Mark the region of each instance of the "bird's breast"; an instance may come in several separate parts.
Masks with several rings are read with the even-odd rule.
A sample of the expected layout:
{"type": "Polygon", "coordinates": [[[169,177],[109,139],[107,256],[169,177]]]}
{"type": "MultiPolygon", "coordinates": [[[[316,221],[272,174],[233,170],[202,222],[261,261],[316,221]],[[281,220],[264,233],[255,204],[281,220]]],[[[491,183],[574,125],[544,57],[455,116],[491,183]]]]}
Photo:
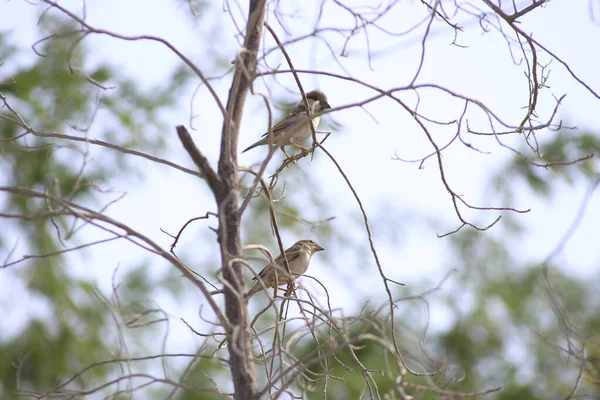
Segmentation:
{"type": "Polygon", "coordinates": [[[316,130],[320,122],[321,117],[319,116],[312,118],[312,120],[313,126],[315,130],[316,130]]]}
{"type": "MultiPolygon", "coordinates": [[[[304,124],[293,137],[297,141],[303,141],[307,140],[312,137],[312,132],[311,128],[308,124],[304,124]]],[[[316,131],[320,121],[320,117],[316,117],[312,119],[312,123],[315,130],[316,131]]]]}
{"type": "Polygon", "coordinates": [[[305,251],[301,251],[299,255],[290,263],[290,268],[291,272],[295,275],[294,278],[296,278],[301,275],[305,273],[308,268],[309,264],[310,258],[311,257],[309,253],[305,251]]]}

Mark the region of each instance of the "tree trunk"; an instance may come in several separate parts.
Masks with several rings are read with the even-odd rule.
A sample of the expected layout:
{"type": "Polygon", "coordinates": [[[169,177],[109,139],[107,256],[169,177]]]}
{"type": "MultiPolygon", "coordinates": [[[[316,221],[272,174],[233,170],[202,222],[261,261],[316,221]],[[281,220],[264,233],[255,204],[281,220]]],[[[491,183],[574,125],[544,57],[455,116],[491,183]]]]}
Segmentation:
{"type": "Polygon", "coordinates": [[[257,53],[264,23],[266,0],[251,0],[250,3],[244,48],[240,49],[236,58],[236,68],[227,104],[227,114],[224,121],[221,144],[221,150],[218,168],[218,174],[222,184],[222,191],[216,193],[220,217],[219,234],[222,255],[223,277],[237,293],[226,288],[225,297],[226,315],[231,325],[227,333],[230,367],[233,380],[236,399],[256,399],[258,391],[254,366],[252,361],[251,340],[247,310],[243,295],[244,290],[243,267],[240,263],[231,263],[230,260],[243,256],[240,232],[239,195],[237,168],[237,152],[240,127],[245,99],[255,74],[257,53]]]}

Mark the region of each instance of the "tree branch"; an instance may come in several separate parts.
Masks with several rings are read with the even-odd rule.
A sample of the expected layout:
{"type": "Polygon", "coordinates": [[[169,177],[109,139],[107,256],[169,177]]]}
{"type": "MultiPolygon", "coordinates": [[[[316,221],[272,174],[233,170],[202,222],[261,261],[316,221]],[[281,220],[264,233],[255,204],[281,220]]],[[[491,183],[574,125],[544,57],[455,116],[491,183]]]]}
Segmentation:
{"type": "Polygon", "coordinates": [[[200,171],[206,179],[210,187],[216,198],[223,188],[219,177],[210,165],[207,159],[201,153],[193,141],[189,133],[185,127],[179,124],[176,128],[178,136],[184,147],[200,171]]]}

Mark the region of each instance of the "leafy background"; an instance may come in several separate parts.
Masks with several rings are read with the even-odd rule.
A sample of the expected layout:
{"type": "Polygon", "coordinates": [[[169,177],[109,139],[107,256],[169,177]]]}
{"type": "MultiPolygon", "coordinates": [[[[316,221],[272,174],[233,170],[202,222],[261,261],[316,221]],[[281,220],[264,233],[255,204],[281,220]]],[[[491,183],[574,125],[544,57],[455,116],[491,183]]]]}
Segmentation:
{"type": "MultiPolygon", "coordinates": [[[[404,297],[396,311],[399,343],[411,368],[419,372],[443,371],[435,377],[406,377],[406,392],[421,395],[420,385],[471,392],[503,387],[488,397],[500,399],[566,398],[581,375],[582,392],[592,398],[600,396],[598,273],[598,246],[589,224],[598,218],[597,202],[598,164],[594,158],[576,164],[541,168],[524,161],[520,155],[506,151],[486,173],[484,182],[469,187],[457,172],[456,183],[478,199],[533,209],[537,217],[506,212],[498,225],[486,232],[464,229],[441,240],[435,236],[453,229],[446,221],[454,221],[448,197],[426,194],[437,206],[429,212],[377,195],[377,187],[401,184],[408,198],[427,188],[427,177],[420,186],[401,176],[415,173],[416,165],[391,161],[386,141],[375,143],[377,161],[361,163],[369,149],[348,151],[353,129],[334,114],[328,121],[342,164],[360,164],[372,177],[370,187],[360,180],[359,192],[364,194],[376,241],[394,278],[408,283],[407,288],[394,287],[395,297],[404,297]],[[566,256],[563,251],[571,245],[587,257],[566,256]],[[584,212],[572,236],[568,227],[584,212]],[[436,272],[411,274],[424,265],[436,272]],[[382,184],[381,176],[388,174],[394,177],[382,184]],[[559,253],[549,258],[548,245],[559,253]],[[564,248],[558,247],[561,238],[569,239],[564,248]],[[382,162],[390,172],[377,169],[382,162]]],[[[180,317],[201,331],[201,301],[169,266],[128,245],[102,245],[100,252],[86,250],[32,259],[0,270],[0,306],[4,315],[0,330],[0,396],[9,400],[31,391],[42,392],[74,376],[71,390],[95,387],[131,368],[152,373],[167,367],[175,378],[185,372],[198,388],[212,379],[227,385],[227,371],[213,358],[189,364],[184,357],[172,360],[152,359],[98,365],[77,376],[82,369],[102,360],[141,357],[179,348],[192,355],[201,341],[181,322],[180,317]]],[[[37,46],[40,58],[8,31],[0,35],[0,91],[30,125],[44,131],[90,137],[189,164],[174,140],[173,131],[197,83],[187,70],[178,66],[163,74],[158,84],[147,85],[115,60],[98,60],[96,49],[83,42],[72,56],[72,64],[83,67],[88,77],[112,90],[92,86],[81,71],[70,72],[65,63],[73,39],[53,40],[37,46]]],[[[167,246],[172,242],[159,228],[175,233],[188,218],[203,214],[213,206],[202,184],[190,177],[177,177],[177,191],[168,182],[175,172],[148,166],[148,162],[122,153],[76,142],[29,135],[25,141],[2,141],[0,147],[1,185],[54,191],[89,206],[99,207],[127,194],[126,198],[108,209],[111,215],[126,216],[132,205],[144,205],[132,223],[142,226],[138,219],[150,220],[152,233],[167,246]],[[153,195],[158,191],[173,191],[168,201],[153,195]],[[185,210],[175,217],[171,210],[185,210]]],[[[361,216],[347,190],[318,154],[312,164],[306,159],[286,171],[279,218],[288,242],[302,235],[316,237],[326,248],[310,272],[325,282],[337,306],[347,305],[347,312],[365,316],[352,322],[352,332],[374,332],[383,325],[377,307],[382,298],[380,290],[360,283],[374,279],[361,216]],[[298,220],[299,216],[313,222],[335,217],[332,221],[313,225],[298,220]],[[342,187],[346,202],[331,194],[342,187]],[[331,190],[322,189],[334,180],[331,190]]],[[[21,254],[50,254],[64,249],[51,222],[1,218],[0,248],[7,259],[21,254]]],[[[539,139],[546,161],[572,160],[598,151],[600,140],[595,127],[576,130],[563,129],[539,139]]],[[[211,219],[194,224],[178,244],[178,255],[215,283],[215,235],[207,228],[216,224],[211,219]]],[[[328,384],[327,398],[356,398],[367,390],[352,364],[349,354],[340,353],[326,363],[336,378],[328,384]]],[[[245,218],[244,241],[276,246],[267,221],[267,205],[256,200],[245,218]]],[[[209,24],[203,29],[218,39],[204,43],[203,66],[216,76],[230,68],[217,45],[224,34],[209,24]]],[[[2,192],[1,213],[36,214],[46,209],[46,203],[2,192]]],[[[365,366],[399,375],[380,348],[367,341],[358,351],[365,366]]],[[[201,146],[216,146],[207,106],[194,117],[201,146]]],[[[67,21],[46,16],[36,36],[76,29],[67,21]]],[[[97,233],[85,226],[72,238],[63,238],[69,248],[98,239],[97,233]]],[[[0,119],[1,140],[24,133],[8,119],[0,119]]],[[[373,374],[381,393],[390,392],[396,383],[388,374],[373,374]]],[[[296,389],[311,398],[323,397],[307,380],[300,380],[296,389]]],[[[219,398],[192,388],[178,392],[178,398],[219,398]]],[[[164,398],[172,388],[154,384],[148,390],[148,397],[164,398]]],[[[282,115],[296,97],[287,94],[277,97],[282,115]]],[[[301,341],[294,350],[300,356],[313,350],[315,342],[301,341]]],[[[248,114],[261,112],[257,101],[248,104],[248,114]]],[[[448,155],[446,165],[465,155],[459,151],[448,155]]],[[[208,20],[202,7],[193,23],[208,20]]],[[[267,327],[274,316],[265,314],[259,323],[267,327]]],[[[262,296],[250,307],[254,312],[266,301],[262,296]]],[[[532,154],[522,140],[517,149],[523,154],[532,154]]],[[[65,229],[70,221],[58,219],[52,222],[65,229]]],[[[492,214],[481,213],[473,217],[488,221],[492,214]]],[[[211,99],[199,96],[195,101],[206,105],[211,99]]],[[[422,398],[437,398],[441,395],[424,394],[422,398]]],[[[301,283],[315,290],[307,278],[301,283]]],[[[217,342],[205,344],[216,350],[217,342]]],[[[249,132],[242,143],[251,141],[249,132]]]]}

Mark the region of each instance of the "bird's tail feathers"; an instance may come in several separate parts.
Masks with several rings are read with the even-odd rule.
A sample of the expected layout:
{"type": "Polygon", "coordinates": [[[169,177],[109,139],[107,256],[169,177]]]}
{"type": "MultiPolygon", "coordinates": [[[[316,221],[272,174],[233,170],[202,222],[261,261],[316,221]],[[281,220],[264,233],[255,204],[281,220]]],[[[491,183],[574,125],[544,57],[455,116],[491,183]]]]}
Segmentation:
{"type": "Polygon", "coordinates": [[[255,143],[243,150],[242,153],[244,153],[250,150],[263,144],[262,141],[259,141],[255,143]]]}
{"type": "MultiPolygon", "coordinates": [[[[247,151],[259,146],[269,144],[268,137],[264,137],[266,138],[260,140],[243,150],[242,153],[248,152],[247,151]]],[[[275,145],[275,140],[274,143],[275,145]]]]}

